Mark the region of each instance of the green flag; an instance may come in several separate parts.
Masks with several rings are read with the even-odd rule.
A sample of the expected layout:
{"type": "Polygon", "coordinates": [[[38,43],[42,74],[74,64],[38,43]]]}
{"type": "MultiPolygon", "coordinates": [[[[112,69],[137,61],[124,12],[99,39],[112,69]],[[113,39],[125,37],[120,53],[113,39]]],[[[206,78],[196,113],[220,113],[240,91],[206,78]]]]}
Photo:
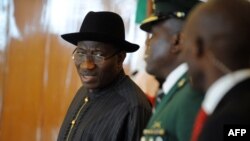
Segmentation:
{"type": "Polygon", "coordinates": [[[137,2],[136,17],[136,23],[140,24],[147,16],[147,0],[138,0],[137,2]]]}

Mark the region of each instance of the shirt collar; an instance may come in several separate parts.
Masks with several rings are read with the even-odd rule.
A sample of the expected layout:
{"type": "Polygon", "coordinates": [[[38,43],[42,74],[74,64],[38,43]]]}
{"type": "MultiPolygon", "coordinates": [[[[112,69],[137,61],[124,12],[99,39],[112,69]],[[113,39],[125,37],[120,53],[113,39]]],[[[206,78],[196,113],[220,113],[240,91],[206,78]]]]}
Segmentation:
{"type": "Polygon", "coordinates": [[[171,72],[166,78],[165,82],[164,82],[162,87],[164,94],[168,94],[168,93],[170,90],[176,83],[180,78],[181,77],[182,77],[184,73],[186,73],[188,69],[188,65],[185,63],[183,63],[180,65],[171,72]]]}
{"type": "Polygon", "coordinates": [[[223,76],[216,81],[211,85],[207,91],[204,99],[202,103],[202,106],[207,114],[209,115],[213,113],[218,104],[221,100],[231,88],[232,88],[237,84],[246,79],[250,77],[250,69],[245,69],[237,71],[236,71],[223,76]]]}

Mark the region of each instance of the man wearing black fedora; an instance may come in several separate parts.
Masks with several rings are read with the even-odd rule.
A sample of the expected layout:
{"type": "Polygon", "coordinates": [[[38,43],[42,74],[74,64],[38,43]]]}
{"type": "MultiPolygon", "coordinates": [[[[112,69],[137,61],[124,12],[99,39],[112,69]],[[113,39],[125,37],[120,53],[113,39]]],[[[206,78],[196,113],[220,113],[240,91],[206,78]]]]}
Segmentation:
{"type": "Polygon", "coordinates": [[[138,141],[147,122],[151,114],[151,107],[147,99],[142,91],[124,72],[122,65],[127,53],[135,51],[140,47],[125,40],[125,34],[123,21],[119,15],[111,12],[89,12],[84,19],[79,32],[61,35],[63,39],[77,46],[72,55],[74,61],[79,75],[83,85],[76,94],[68,110],[60,130],[58,138],[58,141],[138,141]]]}

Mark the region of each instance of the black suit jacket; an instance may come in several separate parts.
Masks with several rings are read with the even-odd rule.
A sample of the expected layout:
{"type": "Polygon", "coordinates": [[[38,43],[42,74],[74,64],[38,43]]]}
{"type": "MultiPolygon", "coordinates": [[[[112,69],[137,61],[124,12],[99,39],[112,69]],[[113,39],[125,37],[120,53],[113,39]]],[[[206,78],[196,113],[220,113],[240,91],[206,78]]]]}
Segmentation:
{"type": "Polygon", "coordinates": [[[198,140],[201,141],[224,141],[223,138],[223,126],[226,124],[240,124],[249,125],[250,123],[250,78],[248,78],[235,86],[224,96],[217,106],[213,114],[208,117],[206,122],[200,135],[198,140]]]}

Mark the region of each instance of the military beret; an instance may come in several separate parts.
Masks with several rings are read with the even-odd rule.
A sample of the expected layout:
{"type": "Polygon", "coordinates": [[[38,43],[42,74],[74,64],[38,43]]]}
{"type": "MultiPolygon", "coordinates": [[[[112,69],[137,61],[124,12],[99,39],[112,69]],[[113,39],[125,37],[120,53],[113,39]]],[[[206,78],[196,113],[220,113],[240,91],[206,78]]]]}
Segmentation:
{"type": "Polygon", "coordinates": [[[153,25],[155,25],[155,24],[170,18],[174,18],[185,19],[185,18],[193,7],[202,1],[198,0],[154,0],[153,5],[153,11],[154,9],[153,15],[150,16],[144,20],[140,26],[141,29],[145,31],[150,33],[153,25]]]}

